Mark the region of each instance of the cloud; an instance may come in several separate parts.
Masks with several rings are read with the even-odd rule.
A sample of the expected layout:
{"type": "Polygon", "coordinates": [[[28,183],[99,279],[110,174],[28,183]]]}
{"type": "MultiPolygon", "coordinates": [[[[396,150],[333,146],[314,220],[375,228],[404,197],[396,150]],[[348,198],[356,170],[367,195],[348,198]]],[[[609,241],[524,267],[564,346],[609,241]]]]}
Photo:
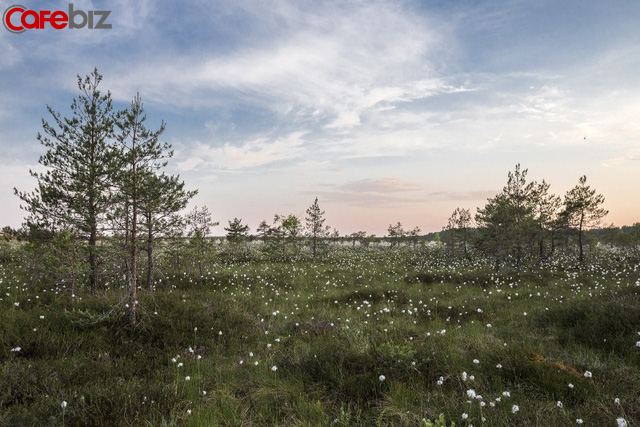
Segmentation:
{"type": "Polygon", "coordinates": [[[199,142],[185,154],[186,160],[177,163],[180,170],[189,170],[198,169],[202,170],[214,168],[214,169],[231,170],[254,168],[267,165],[276,162],[294,159],[301,155],[304,132],[295,132],[283,137],[278,137],[273,139],[263,138],[254,139],[238,145],[227,142],[220,146],[217,146],[199,142]]]}
{"type": "Polygon", "coordinates": [[[338,187],[339,190],[358,193],[387,193],[410,192],[419,190],[423,187],[419,184],[402,180],[394,177],[384,177],[386,178],[374,179],[365,179],[356,181],[352,181],[338,187]]]}
{"type": "Polygon", "coordinates": [[[282,26],[259,42],[254,40],[228,52],[217,51],[179,54],[169,59],[162,55],[150,63],[123,66],[114,93],[130,93],[141,86],[146,97],[177,105],[215,105],[217,96],[233,93],[235,97],[281,113],[306,113],[324,119],[329,128],[353,127],[360,124],[358,117],[375,107],[430,96],[443,86],[429,66],[429,60],[445,47],[424,17],[409,14],[398,4],[375,2],[332,2],[320,5],[276,1],[269,8],[253,5],[243,9],[251,31],[260,35],[276,21],[282,26]]]}
{"type": "Polygon", "coordinates": [[[620,165],[631,162],[635,162],[640,161],[640,151],[634,151],[628,153],[625,155],[607,160],[601,164],[605,167],[612,167],[620,165]]]}

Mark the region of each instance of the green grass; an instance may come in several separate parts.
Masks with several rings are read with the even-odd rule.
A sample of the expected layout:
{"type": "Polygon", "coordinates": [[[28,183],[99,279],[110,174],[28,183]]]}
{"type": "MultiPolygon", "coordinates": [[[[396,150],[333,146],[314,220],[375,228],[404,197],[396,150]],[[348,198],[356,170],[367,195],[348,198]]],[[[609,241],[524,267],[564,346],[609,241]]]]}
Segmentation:
{"type": "Polygon", "coordinates": [[[323,264],[258,262],[232,265],[210,265],[203,279],[180,273],[166,276],[152,293],[140,289],[139,323],[134,329],[127,324],[124,289],[110,289],[94,294],[80,290],[75,297],[55,286],[33,282],[14,263],[1,264],[0,339],[0,425],[283,425],[337,425],[341,426],[422,425],[443,415],[446,423],[498,426],[527,425],[574,425],[579,418],[587,425],[615,425],[617,417],[624,417],[630,426],[640,425],[640,311],[638,265],[596,262],[589,269],[577,270],[560,265],[496,274],[478,264],[449,263],[437,254],[344,250],[323,264]]]}

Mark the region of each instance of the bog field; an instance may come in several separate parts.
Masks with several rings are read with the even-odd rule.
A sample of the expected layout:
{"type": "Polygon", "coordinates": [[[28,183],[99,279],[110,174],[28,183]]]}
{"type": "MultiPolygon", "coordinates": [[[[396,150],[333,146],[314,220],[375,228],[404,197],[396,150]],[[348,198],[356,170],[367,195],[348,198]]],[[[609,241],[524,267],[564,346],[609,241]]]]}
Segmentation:
{"type": "Polygon", "coordinates": [[[93,292],[87,288],[70,289],[68,280],[50,277],[24,265],[23,250],[16,244],[5,246],[0,271],[0,363],[0,426],[176,425],[197,426],[375,426],[484,425],[489,426],[640,425],[640,272],[638,260],[602,246],[591,251],[586,265],[578,267],[574,257],[558,256],[543,265],[495,270],[480,258],[449,257],[446,250],[436,245],[389,247],[342,246],[332,249],[322,261],[253,259],[249,262],[209,261],[201,274],[196,266],[178,271],[159,271],[154,290],[138,290],[138,322],[132,327],[127,316],[128,289],[114,281],[93,292]]]}

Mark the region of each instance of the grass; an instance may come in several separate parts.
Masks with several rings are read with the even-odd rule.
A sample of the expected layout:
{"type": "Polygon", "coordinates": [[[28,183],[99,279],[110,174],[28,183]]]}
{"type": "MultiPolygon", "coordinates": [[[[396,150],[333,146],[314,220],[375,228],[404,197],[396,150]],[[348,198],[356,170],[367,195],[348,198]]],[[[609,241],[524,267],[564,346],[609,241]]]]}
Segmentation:
{"type": "Polygon", "coordinates": [[[539,269],[493,273],[481,263],[449,261],[439,253],[350,248],[333,255],[328,262],[210,264],[203,279],[182,272],[165,276],[154,292],[140,290],[139,323],[134,329],[127,324],[124,289],[108,289],[95,294],[79,290],[75,296],[54,285],[31,280],[16,261],[0,263],[0,369],[0,425],[337,425],[342,426],[423,425],[442,416],[447,425],[573,425],[580,418],[588,425],[614,425],[620,416],[631,426],[640,424],[640,294],[638,264],[597,260],[582,271],[560,263],[539,269]]]}

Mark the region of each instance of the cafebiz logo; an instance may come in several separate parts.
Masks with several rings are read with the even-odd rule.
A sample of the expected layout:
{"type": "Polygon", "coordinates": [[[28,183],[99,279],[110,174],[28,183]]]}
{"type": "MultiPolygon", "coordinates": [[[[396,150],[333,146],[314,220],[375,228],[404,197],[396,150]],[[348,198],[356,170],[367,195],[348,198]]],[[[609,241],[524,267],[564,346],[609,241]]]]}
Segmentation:
{"type": "Polygon", "coordinates": [[[5,10],[3,17],[3,23],[6,29],[13,33],[21,33],[29,29],[44,29],[47,23],[53,28],[59,30],[66,28],[73,29],[79,29],[87,27],[90,29],[111,29],[112,25],[105,22],[111,11],[97,11],[97,10],[85,12],[81,10],[73,10],[73,4],[69,4],[68,12],[59,10],[55,11],[46,10],[36,11],[27,9],[25,6],[17,5],[11,6],[5,10]]]}

